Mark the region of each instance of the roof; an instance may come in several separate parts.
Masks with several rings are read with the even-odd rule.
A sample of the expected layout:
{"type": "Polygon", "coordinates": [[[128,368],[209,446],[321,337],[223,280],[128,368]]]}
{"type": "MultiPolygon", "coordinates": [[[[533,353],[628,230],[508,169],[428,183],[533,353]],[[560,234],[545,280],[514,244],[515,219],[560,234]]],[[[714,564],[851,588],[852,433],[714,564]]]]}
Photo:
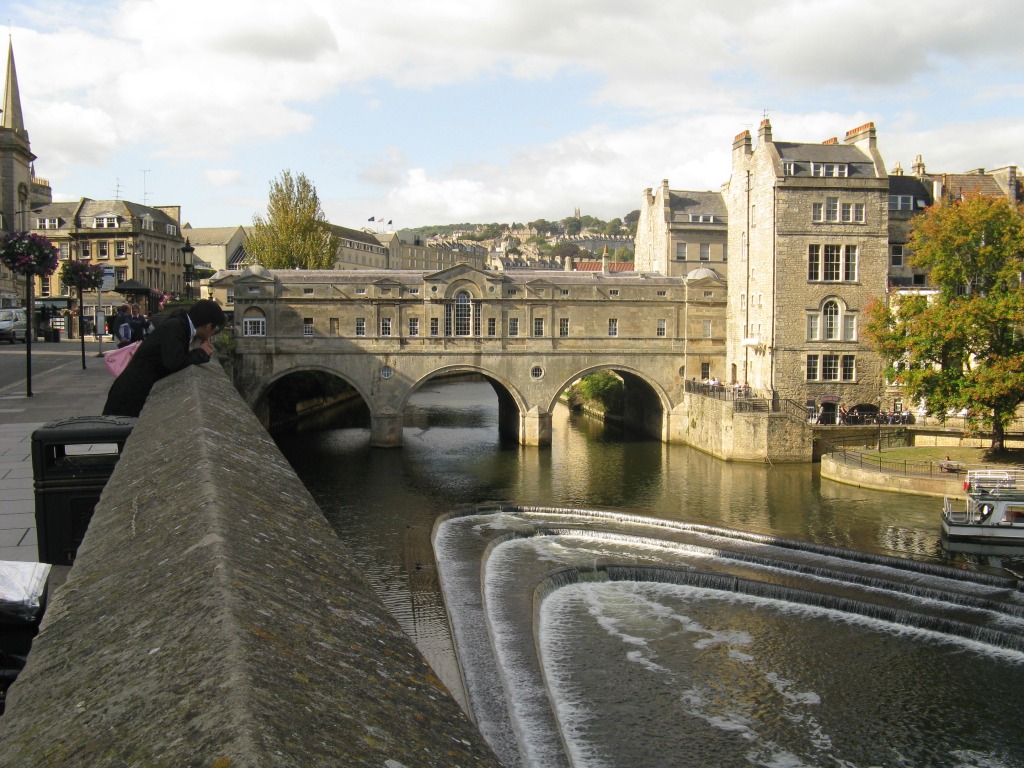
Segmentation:
{"type": "Polygon", "coordinates": [[[588,272],[600,272],[607,271],[608,273],[630,272],[634,271],[634,262],[615,262],[609,261],[605,271],[603,262],[599,260],[586,260],[584,261],[574,261],[573,271],[588,272]]]}
{"type": "Polygon", "coordinates": [[[718,223],[723,223],[727,221],[727,208],[721,192],[701,191],[669,190],[669,202],[673,218],[680,221],[688,220],[690,215],[697,214],[712,214],[718,223]]]}
{"type": "MultiPolygon", "coordinates": [[[[487,272],[465,265],[468,270],[484,275],[489,279],[516,285],[524,285],[540,279],[558,285],[582,284],[593,285],[596,279],[603,278],[616,284],[661,285],[679,285],[684,278],[653,273],[639,273],[631,271],[623,271],[606,275],[600,273],[558,270],[517,270],[513,272],[487,272]]],[[[437,270],[401,270],[378,268],[364,269],[326,270],[263,270],[266,274],[287,283],[342,283],[367,284],[382,279],[389,279],[404,283],[414,284],[423,282],[425,278],[438,275],[437,270]]],[[[634,265],[625,263],[631,270],[634,265]]]]}
{"type": "Polygon", "coordinates": [[[372,246],[376,249],[380,249],[384,246],[373,234],[358,230],[332,224],[330,227],[333,233],[338,237],[367,244],[372,246]]]}
{"type": "Polygon", "coordinates": [[[188,237],[192,245],[196,246],[219,245],[226,245],[241,229],[240,225],[224,227],[205,227],[199,228],[185,227],[181,233],[188,237]]]}
{"type": "Polygon", "coordinates": [[[919,177],[902,175],[889,175],[889,194],[911,195],[917,198],[922,198],[926,200],[929,205],[932,202],[931,185],[919,177]]]}
{"type": "Polygon", "coordinates": [[[962,195],[970,193],[979,193],[987,195],[1000,197],[1005,195],[1003,191],[991,175],[978,172],[959,174],[930,174],[932,178],[936,178],[942,182],[944,193],[954,195],[962,195]]]}
{"type": "Polygon", "coordinates": [[[811,143],[773,142],[781,159],[793,161],[797,164],[796,171],[798,175],[810,175],[809,163],[830,163],[845,164],[849,166],[849,176],[864,176],[875,177],[875,166],[872,158],[855,145],[840,143],[811,143]]]}

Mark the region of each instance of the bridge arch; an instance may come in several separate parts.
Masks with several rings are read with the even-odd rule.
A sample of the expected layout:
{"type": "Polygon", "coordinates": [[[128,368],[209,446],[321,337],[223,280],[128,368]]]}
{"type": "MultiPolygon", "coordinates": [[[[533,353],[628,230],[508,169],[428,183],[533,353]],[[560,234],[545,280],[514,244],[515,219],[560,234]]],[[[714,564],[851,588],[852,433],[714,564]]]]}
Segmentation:
{"type": "MultiPolygon", "coordinates": [[[[301,364],[270,374],[249,397],[249,404],[265,426],[271,429],[297,417],[298,411],[304,401],[295,402],[295,393],[290,394],[289,401],[296,405],[295,412],[289,414],[276,410],[272,401],[272,394],[276,386],[282,384],[289,379],[301,380],[304,374],[321,374],[330,377],[327,381],[335,380],[345,385],[347,390],[355,393],[368,410],[372,408],[372,400],[359,381],[339,370],[328,366],[312,364],[301,364]]],[[[329,406],[351,398],[335,387],[324,386],[327,382],[322,380],[318,382],[307,382],[305,388],[311,400],[320,397],[324,406],[329,406]]]]}

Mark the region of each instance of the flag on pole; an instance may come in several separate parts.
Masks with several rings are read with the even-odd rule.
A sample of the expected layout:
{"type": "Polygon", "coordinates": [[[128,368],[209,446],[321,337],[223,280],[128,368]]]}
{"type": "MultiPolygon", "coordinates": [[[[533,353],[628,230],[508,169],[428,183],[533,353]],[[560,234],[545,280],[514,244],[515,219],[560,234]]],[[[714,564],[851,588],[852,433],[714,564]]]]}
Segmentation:
{"type": "Polygon", "coordinates": [[[375,217],[371,216],[368,220],[368,222],[373,222],[375,221],[375,217]]]}
{"type": "Polygon", "coordinates": [[[390,226],[393,224],[393,220],[388,220],[387,224],[390,226]]]}

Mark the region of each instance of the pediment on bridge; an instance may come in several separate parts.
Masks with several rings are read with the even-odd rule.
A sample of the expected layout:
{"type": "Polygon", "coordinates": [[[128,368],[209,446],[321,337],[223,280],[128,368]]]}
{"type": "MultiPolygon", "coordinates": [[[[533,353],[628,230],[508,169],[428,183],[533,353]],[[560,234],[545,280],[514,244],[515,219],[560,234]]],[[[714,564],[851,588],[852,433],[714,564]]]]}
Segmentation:
{"type": "Polygon", "coordinates": [[[251,265],[238,273],[234,280],[235,285],[246,284],[263,284],[274,283],[275,279],[269,270],[259,265],[251,265]]]}
{"type": "Polygon", "coordinates": [[[480,284],[487,282],[502,282],[504,278],[499,274],[478,269],[465,264],[458,264],[448,268],[424,275],[424,282],[441,282],[448,283],[460,279],[468,279],[480,284]]]}
{"type": "Polygon", "coordinates": [[[404,284],[400,281],[390,277],[386,277],[372,281],[372,285],[379,287],[395,287],[400,288],[404,284]]]}

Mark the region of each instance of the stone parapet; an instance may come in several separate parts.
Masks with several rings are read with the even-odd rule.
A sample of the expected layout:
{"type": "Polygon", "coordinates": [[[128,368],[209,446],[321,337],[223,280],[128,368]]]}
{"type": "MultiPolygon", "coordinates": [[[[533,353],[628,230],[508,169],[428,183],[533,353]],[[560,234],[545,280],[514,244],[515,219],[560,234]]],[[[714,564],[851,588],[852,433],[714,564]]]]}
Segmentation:
{"type": "Polygon", "coordinates": [[[27,666],[9,692],[6,714],[0,720],[0,764],[7,766],[357,766],[498,766],[481,736],[368,585],[309,494],[218,366],[193,367],[157,383],[100,500],[67,582],[52,598],[27,666]]]}

